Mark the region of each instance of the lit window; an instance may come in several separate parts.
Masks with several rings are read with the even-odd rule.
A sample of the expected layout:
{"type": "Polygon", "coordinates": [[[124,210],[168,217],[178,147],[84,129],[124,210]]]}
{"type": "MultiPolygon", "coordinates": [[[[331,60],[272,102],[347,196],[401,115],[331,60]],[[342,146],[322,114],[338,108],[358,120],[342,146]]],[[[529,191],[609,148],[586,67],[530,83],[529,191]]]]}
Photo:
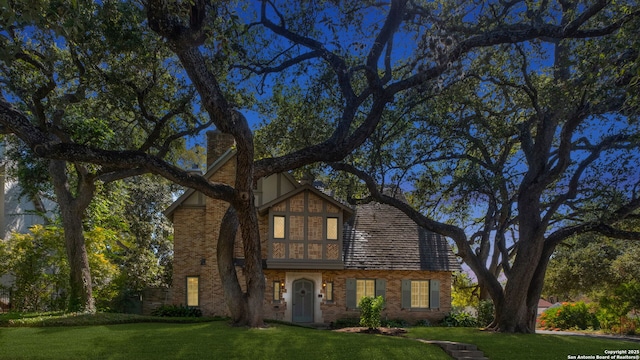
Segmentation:
{"type": "Polygon", "coordinates": [[[325,300],[328,301],[333,301],[333,282],[327,282],[325,288],[325,300]]]}
{"type": "Polygon", "coordinates": [[[356,304],[359,304],[361,299],[366,296],[369,297],[375,297],[375,280],[371,279],[372,280],[362,280],[358,279],[356,283],[356,304]]]}
{"type": "Polygon", "coordinates": [[[338,238],[338,218],[327,218],[327,239],[332,240],[337,240],[338,238]]]}
{"type": "Polygon", "coordinates": [[[411,308],[429,308],[429,281],[411,281],[411,308]]]}
{"type": "Polygon", "coordinates": [[[273,237],[279,239],[284,239],[285,237],[285,217],[283,216],[274,216],[273,219],[274,224],[273,229],[273,237]]]}
{"type": "Polygon", "coordinates": [[[273,300],[276,301],[280,301],[281,299],[281,285],[280,281],[274,281],[273,284],[273,300]]]}
{"type": "Polygon", "coordinates": [[[199,306],[199,277],[187,277],[187,306],[195,307],[199,306]]]}

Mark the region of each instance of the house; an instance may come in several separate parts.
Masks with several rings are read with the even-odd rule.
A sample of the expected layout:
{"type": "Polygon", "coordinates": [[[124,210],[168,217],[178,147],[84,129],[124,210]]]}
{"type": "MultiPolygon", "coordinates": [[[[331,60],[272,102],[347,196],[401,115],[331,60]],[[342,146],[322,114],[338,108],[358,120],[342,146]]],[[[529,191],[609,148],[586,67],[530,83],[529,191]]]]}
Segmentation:
{"type": "MultiPolygon", "coordinates": [[[[382,295],[386,301],[383,316],[390,319],[403,319],[410,322],[422,319],[439,320],[450,311],[452,272],[460,269],[445,238],[420,228],[397,208],[377,203],[349,207],[308,184],[300,184],[287,173],[280,173],[258,180],[255,190],[256,203],[259,221],[266,288],[264,304],[265,318],[302,323],[329,323],[339,319],[359,317],[357,305],[361,297],[382,295]]],[[[172,303],[199,307],[205,315],[227,315],[216,260],[216,242],[221,220],[228,205],[189,189],[164,212],[174,223],[174,250],[173,281],[170,298],[172,303]]],[[[208,170],[205,176],[214,181],[233,184],[235,171],[235,154],[233,138],[218,132],[207,132],[208,170]]],[[[242,277],[242,243],[238,235],[234,253],[238,274],[242,277]]]]}
{"type": "Polygon", "coordinates": [[[537,313],[538,316],[541,315],[544,311],[553,306],[553,304],[552,303],[541,298],[538,302],[537,313]]]}

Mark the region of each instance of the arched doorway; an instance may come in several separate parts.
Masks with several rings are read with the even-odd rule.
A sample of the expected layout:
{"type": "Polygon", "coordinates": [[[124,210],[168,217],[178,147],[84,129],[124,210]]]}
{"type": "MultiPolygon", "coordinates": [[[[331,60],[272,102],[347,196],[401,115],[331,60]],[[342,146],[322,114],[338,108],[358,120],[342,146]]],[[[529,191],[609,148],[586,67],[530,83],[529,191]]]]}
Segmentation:
{"type": "Polygon", "coordinates": [[[292,317],[292,321],[298,323],[309,323],[314,321],[314,284],[312,281],[305,279],[300,279],[293,282],[292,317]]]}

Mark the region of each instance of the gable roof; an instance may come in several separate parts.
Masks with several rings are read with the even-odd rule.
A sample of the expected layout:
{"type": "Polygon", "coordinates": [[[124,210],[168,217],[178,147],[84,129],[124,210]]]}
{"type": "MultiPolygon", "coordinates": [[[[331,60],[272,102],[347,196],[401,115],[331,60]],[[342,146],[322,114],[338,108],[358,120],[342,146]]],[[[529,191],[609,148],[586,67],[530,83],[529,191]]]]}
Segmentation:
{"type": "Polygon", "coordinates": [[[345,269],[386,270],[417,270],[440,271],[459,271],[461,268],[445,238],[418,226],[415,222],[400,210],[390,205],[373,202],[357,206],[353,217],[345,224],[344,231],[343,252],[345,269]]]}
{"type": "MultiPolygon", "coordinates": [[[[236,155],[237,151],[235,148],[230,148],[211,164],[203,176],[209,180],[216,172],[236,155]]],[[[172,219],[173,213],[191,197],[197,191],[189,187],[185,192],[172,203],[163,213],[170,219],[172,219]]],[[[293,177],[290,173],[285,172],[281,174],[295,187],[301,186],[293,177]]]]}
{"type": "Polygon", "coordinates": [[[304,191],[309,191],[326,201],[341,209],[342,211],[347,213],[347,216],[353,214],[353,210],[335,199],[327,195],[313,186],[308,184],[299,185],[296,189],[285,194],[263,205],[258,208],[258,212],[263,215],[267,212],[269,208],[304,191]]]}
{"type": "Polygon", "coordinates": [[[552,306],[553,304],[548,301],[545,300],[541,298],[538,302],[538,308],[548,308],[552,306]]]}

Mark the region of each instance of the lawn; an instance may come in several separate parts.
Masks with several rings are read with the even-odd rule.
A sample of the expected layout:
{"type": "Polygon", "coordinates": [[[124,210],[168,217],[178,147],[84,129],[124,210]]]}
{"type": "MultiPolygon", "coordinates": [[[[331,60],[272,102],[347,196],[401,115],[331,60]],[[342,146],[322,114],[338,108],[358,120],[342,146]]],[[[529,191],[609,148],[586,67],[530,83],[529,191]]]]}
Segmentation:
{"type": "Polygon", "coordinates": [[[636,342],[573,336],[528,334],[505,334],[490,332],[469,328],[442,328],[432,327],[430,328],[412,328],[407,335],[409,337],[436,340],[443,340],[476,344],[490,360],[507,360],[520,359],[533,360],[542,359],[546,360],[557,359],[567,360],[570,355],[584,355],[591,356],[595,359],[596,355],[606,356],[605,350],[640,350],[640,343],[636,342]]]}
{"type": "MultiPolygon", "coordinates": [[[[640,343],[633,342],[553,335],[519,335],[491,333],[469,328],[410,328],[406,338],[385,336],[335,332],[275,324],[266,329],[231,328],[225,321],[214,321],[191,323],[177,323],[139,322],[135,321],[168,321],[162,318],[137,317],[118,314],[99,314],[95,316],[58,316],[14,317],[0,316],[0,348],[0,359],[225,359],[308,359],[451,359],[435,346],[412,341],[407,338],[417,338],[455,341],[476,344],[490,360],[535,359],[567,359],[569,355],[605,355],[605,350],[640,350],[640,343]]],[[[168,319],[169,321],[192,321],[188,319],[168,319]]]]}
{"type": "Polygon", "coordinates": [[[448,359],[447,355],[437,347],[397,337],[377,336],[362,334],[347,334],[282,325],[274,325],[266,329],[231,328],[223,320],[215,322],[188,324],[146,323],[111,325],[50,327],[30,327],[0,328],[0,359],[216,359],[306,359],[448,359]]]}

